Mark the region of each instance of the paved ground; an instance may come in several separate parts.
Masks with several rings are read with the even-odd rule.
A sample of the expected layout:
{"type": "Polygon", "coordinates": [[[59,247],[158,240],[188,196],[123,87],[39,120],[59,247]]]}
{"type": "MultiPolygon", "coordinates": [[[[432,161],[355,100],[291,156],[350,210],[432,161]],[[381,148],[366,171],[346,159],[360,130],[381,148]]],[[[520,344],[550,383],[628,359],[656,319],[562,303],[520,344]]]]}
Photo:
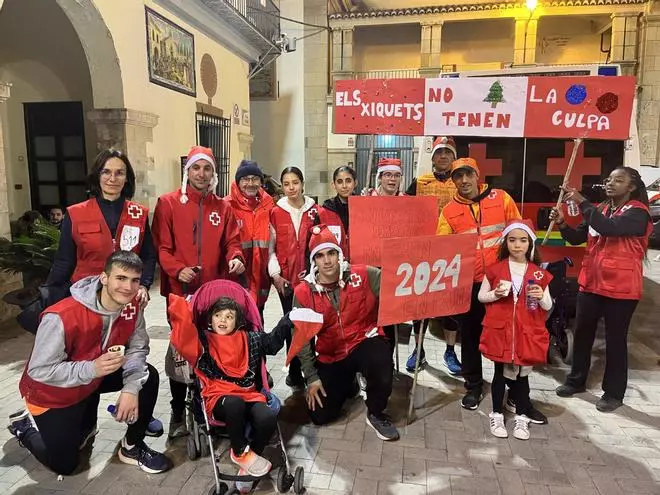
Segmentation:
{"type": "MultiPolygon", "coordinates": [[[[649,262],[644,298],[632,323],[630,342],[630,383],[625,406],[612,415],[598,413],[593,405],[600,395],[599,379],[602,374],[603,343],[599,340],[595,353],[593,378],[587,392],[574,399],[560,399],[552,392],[567,370],[550,366],[532,373],[532,400],[551,418],[548,426],[532,426],[530,441],[492,438],[487,425],[490,396],[475,413],[462,410],[459,405],[463,383],[447,374],[439,362],[445,345],[432,335],[426,349],[430,366],[421,376],[421,386],[416,397],[417,420],[407,428],[401,428],[401,441],[383,444],[365,424],[365,409],[360,399],[353,402],[344,421],[321,429],[307,423],[301,411],[301,401],[284,386],[283,352],[269,363],[277,394],[286,402],[281,421],[291,463],[304,466],[309,494],[493,494],[574,495],[660,494],[660,337],[657,333],[660,297],[660,280],[660,262],[649,262]]],[[[61,480],[40,465],[1,428],[0,494],[127,494],[194,495],[207,493],[213,477],[209,457],[192,462],[186,458],[185,441],[167,442],[165,436],[150,442],[155,449],[166,449],[177,467],[168,474],[150,475],[120,463],[113,454],[124,430],[104,410],[116,397],[106,396],[99,407],[99,433],[84,471],[61,480]]],[[[16,384],[32,345],[32,336],[10,326],[0,332],[0,418],[22,407],[16,384]]],[[[152,363],[162,372],[167,337],[163,298],[154,297],[148,309],[147,320],[152,338],[152,363]]],[[[411,378],[404,373],[397,378],[390,411],[402,426],[411,378]]],[[[167,424],[169,412],[169,391],[164,378],[155,414],[167,424]]],[[[272,325],[280,315],[277,299],[271,296],[266,311],[267,322],[272,325]]],[[[408,353],[408,338],[403,338],[400,347],[402,362],[408,353]]],[[[258,493],[275,493],[272,483],[263,483],[258,493]]],[[[488,366],[484,374],[489,377],[493,368],[488,366]]]]}

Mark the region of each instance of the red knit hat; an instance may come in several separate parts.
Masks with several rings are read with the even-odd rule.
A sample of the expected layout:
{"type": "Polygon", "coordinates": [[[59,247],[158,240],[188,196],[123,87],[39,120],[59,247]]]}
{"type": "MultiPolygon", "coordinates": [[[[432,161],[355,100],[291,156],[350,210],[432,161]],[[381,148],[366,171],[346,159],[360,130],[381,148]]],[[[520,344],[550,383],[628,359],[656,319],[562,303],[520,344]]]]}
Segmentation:
{"type": "Polygon", "coordinates": [[[401,160],[397,158],[381,158],[377,164],[377,178],[384,172],[395,172],[402,173],[401,160]]]}
{"type": "Polygon", "coordinates": [[[441,136],[436,138],[433,144],[432,155],[437,151],[444,148],[448,149],[452,151],[455,159],[457,157],[457,153],[455,141],[452,137],[445,136],[441,136]]]}
{"type": "Polygon", "coordinates": [[[187,156],[185,166],[184,164],[180,203],[185,204],[189,200],[186,193],[188,180],[188,170],[194,163],[200,160],[206,160],[212,165],[214,172],[214,176],[209,186],[209,192],[214,191],[218,183],[217,167],[212,149],[200,146],[193,146],[190,150],[187,156]]]}

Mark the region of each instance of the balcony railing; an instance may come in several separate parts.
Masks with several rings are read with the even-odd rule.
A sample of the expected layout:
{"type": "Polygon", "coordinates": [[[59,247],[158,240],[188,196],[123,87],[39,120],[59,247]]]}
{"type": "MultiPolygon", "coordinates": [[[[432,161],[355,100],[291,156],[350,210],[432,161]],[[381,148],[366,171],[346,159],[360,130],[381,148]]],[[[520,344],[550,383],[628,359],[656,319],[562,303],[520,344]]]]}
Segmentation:
{"type": "Polygon", "coordinates": [[[394,70],[376,70],[360,72],[354,72],[354,79],[393,79],[416,78],[420,77],[418,69],[398,69],[394,70]]]}
{"type": "Polygon", "coordinates": [[[280,11],[278,6],[271,0],[223,0],[232,7],[253,27],[269,41],[273,41],[279,37],[280,31],[280,11]]]}

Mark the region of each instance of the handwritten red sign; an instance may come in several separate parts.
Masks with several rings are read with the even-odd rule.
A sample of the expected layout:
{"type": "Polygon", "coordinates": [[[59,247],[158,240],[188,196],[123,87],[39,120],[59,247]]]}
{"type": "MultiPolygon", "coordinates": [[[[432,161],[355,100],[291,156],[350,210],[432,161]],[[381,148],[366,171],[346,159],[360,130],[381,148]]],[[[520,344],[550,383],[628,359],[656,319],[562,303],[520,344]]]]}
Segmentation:
{"type": "Polygon", "coordinates": [[[365,80],[341,80],[336,82],[335,89],[335,127],[338,133],[424,135],[424,101],[425,79],[367,79],[365,80]]]}
{"type": "Polygon", "coordinates": [[[397,237],[412,237],[435,234],[437,226],[438,213],[437,198],[429,196],[397,196],[393,197],[371,196],[349,198],[349,212],[351,223],[350,250],[351,262],[376,266],[381,266],[382,240],[397,237]]]}
{"type": "Polygon", "coordinates": [[[528,77],[527,105],[525,127],[525,137],[532,138],[582,138],[621,140],[628,139],[635,88],[635,78],[631,76],[611,77],[528,77]]]}
{"type": "Polygon", "coordinates": [[[477,240],[477,234],[462,234],[446,236],[427,236],[411,238],[395,238],[382,242],[387,247],[383,251],[378,323],[380,326],[400,323],[405,321],[466,313],[470,308],[477,240]]]}

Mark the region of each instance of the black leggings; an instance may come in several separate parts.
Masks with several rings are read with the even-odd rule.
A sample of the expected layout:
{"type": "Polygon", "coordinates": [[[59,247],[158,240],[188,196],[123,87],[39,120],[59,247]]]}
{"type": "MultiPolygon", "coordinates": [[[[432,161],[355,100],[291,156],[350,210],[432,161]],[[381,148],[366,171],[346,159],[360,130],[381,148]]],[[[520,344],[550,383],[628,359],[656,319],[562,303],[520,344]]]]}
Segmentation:
{"type": "Polygon", "coordinates": [[[494,365],[494,374],[491,386],[491,391],[493,407],[494,412],[499,413],[503,413],[503,406],[505,390],[505,385],[509,385],[510,393],[515,397],[516,413],[521,415],[527,413],[531,406],[529,381],[527,376],[522,377],[518,376],[516,380],[509,380],[504,378],[504,364],[495,362],[494,365]]]}
{"type": "MultiPolygon", "coordinates": [[[[123,387],[123,368],[105,377],[97,390],[85,399],[71,406],[62,408],[52,408],[34,417],[38,429],[31,428],[21,438],[21,442],[35,457],[38,461],[58,474],[69,475],[75,470],[79,462],[79,447],[85,436],[96,425],[100,394],[120,391],[123,387]]],[[[148,364],[149,377],[140,390],[138,397],[138,420],[127,427],[126,441],[130,446],[142,442],[157,399],[159,383],[159,376],[157,370],[148,364]]]]}
{"type": "Polygon", "coordinates": [[[245,432],[247,422],[251,425],[251,449],[258,454],[262,453],[277,427],[277,414],[262,402],[246,402],[239,396],[226,396],[219,399],[213,410],[213,416],[216,420],[224,422],[230,439],[232,449],[235,455],[241,455],[248,443],[245,432]]]}

